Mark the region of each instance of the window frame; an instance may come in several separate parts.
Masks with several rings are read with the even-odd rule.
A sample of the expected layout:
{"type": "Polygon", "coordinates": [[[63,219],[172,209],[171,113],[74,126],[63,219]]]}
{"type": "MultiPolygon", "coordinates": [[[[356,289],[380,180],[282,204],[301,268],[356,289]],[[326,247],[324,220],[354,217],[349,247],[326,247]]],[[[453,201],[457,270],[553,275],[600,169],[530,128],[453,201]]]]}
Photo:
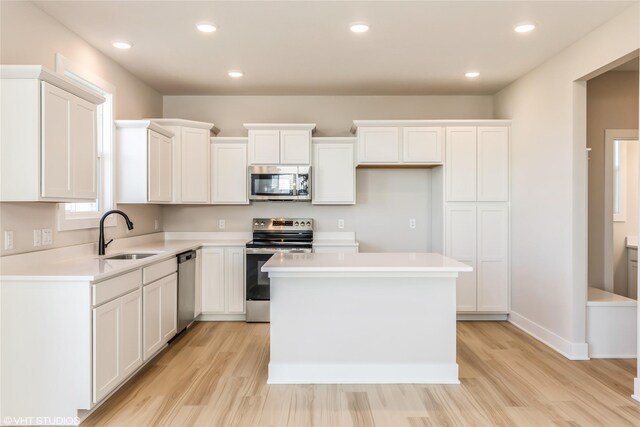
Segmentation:
{"type": "MultiPolygon", "coordinates": [[[[98,178],[99,185],[98,192],[98,202],[99,212],[68,212],[65,208],[66,203],[58,203],[57,208],[57,231],[66,231],[98,228],[100,219],[107,210],[116,208],[114,196],[115,184],[115,166],[114,157],[115,135],[116,99],[116,86],[87,70],[85,66],[70,60],[57,52],[55,59],[56,64],[55,68],[57,73],[72,78],[71,74],[95,86],[108,93],[111,100],[111,113],[108,123],[99,123],[97,128],[102,128],[102,135],[108,128],[110,136],[106,142],[105,138],[99,137],[98,156],[98,170],[100,174],[98,178]]],[[[115,216],[111,216],[104,221],[105,227],[112,227],[117,225],[117,220],[115,216]]]]}

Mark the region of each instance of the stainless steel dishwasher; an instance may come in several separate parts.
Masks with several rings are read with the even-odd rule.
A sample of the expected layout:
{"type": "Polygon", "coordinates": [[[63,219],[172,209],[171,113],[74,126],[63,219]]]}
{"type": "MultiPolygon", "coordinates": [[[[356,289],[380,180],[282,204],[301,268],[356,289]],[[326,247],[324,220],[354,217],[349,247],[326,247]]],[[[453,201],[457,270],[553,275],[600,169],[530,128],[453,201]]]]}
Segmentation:
{"type": "Polygon", "coordinates": [[[177,332],[180,333],[192,323],[195,317],[195,284],[196,276],[195,265],[196,251],[191,250],[177,255],[178,269],[178,296],[177,303],[178,307],[177,312],[177,332]]]}

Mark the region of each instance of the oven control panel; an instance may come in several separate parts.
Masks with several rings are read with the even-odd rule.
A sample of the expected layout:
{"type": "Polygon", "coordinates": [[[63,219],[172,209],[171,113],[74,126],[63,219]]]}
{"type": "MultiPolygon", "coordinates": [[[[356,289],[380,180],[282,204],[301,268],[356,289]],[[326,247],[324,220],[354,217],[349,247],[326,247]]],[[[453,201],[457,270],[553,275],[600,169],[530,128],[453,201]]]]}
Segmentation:
{"type": "Polygon", "coordinates": [[[274,230],[313,230],[313,219],[307,218],[253,218],[253,231],[274,230]]]}

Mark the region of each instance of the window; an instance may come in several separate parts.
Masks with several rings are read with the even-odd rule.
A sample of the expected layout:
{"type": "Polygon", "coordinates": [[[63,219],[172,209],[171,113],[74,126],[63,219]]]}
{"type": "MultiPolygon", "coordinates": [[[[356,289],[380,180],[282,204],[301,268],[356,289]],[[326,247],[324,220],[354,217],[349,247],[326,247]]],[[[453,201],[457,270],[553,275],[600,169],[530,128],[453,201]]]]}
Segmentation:
{"type": "MultiPolygon", "coordinates": [[[[105,102],[97,107],[97,171],[98,197],[95,202],[81,203],[60,203],[58,209],[58,231],[92,228],[99,227],[99,220],[104,212],[113,208],[113,161],[112,157],[114,133],[114,123],[115,87],[111,84],[92,74],[61,55],[56,54],[56,71],[95,92],[99,93],[105,98],[105,102]]],[[[105,221],[105,225],[112,226],[116,224],[115,218],[111,217],[105,221]]]]}

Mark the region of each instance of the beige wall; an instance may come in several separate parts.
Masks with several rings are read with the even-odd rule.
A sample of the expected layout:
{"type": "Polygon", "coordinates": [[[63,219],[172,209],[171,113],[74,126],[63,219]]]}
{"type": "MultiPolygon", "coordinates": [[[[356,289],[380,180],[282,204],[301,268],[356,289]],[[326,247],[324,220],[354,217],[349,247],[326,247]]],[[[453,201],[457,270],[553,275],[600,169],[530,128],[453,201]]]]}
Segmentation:
{"type": "Polygon", "coordinates": [[[494,98],[496,118],[512,118],[511,187],[511,321],[534,334],[570,357],[585,357],[587,352],[585,329],[586,280],[587,176],[586,143],[586,93],[584,79],[622,58],[628,60],[640,46],[640,7],[635,4],[622,13],[499,92],[494,98]]]}
{"type": "MultiPolygon", "coordinates": [[[[129,119],[157,116],[162,114],[162,99],[161,95],[109,58],[97,50],[29,2],[0,2],[0,64],[39,64],[51,69],[55,69],[55,54],[59,53],[74,62],[86,66],[87,70],[116,86],[116,118],[129,119]]],[[[97,241],[97,229],[62,232],[56,232],[56,204],[40,203],[0,203],[0,224],[2,230],[12,230],[14,234],[14,251],[3,251],[4,245],[0,247],[0,255],[34,251],[32,229],[49,228],[54,230],[53,247],[65,246],[97,241]]],[[[136,227],[131,235],[151,233],[154,229],[154,219],[162,219],[161,208],[150,206],[119,206],[131,215],[136,227]]],[[[124,226],[120,220],[117,230],[112,228],[107,231],[109,237],[118,237],[126,234],[124,226]]],[[[53,246],[45,246],[37,249],[47,249],[53,246]]]]}
{"type": "MultiPolygon", "coordinates": [[[[310,217],[316,219],[316,231],[355,231],[362,251],[427,251],[431,249],[430,212],[430,187],[432,170],[399,169],[369,169],[357,171],[357,204],[353,206],[316,206],[309,203],[286,203],[270,202],[254,203],[250,206],[228,207],[218,206],[164,207],[165,231],[217,230],[218,219],[225,219],[227,231],[250,231],[252,217],[293,216],[310,217]],[[345,230],[337,229],[337,219],[345,219],[345,230]],[[408,227],[410,218],[416,218],[416,230],[408,227]]],[[[221,129],[221,136],[247,136],[247,131],[241,125],[247,122],[311,122],[317,124],[316,136],[347,136],[354,119],[490,119],[493,115],[492,99],[488,96],[233,96],[165,96],[164,101],[164,116],[211,121],[221,129]]]]}
{"type": "Polygon", "coordinates": [[[164,117],[181,118],[214,122],[221,130],[220,136],[246,136],[247,132],[242,123],[287,122],[317,123],[316,136],[348,136],[353,120],[360,119],[488,119],[493,118],[493,104],[491,96],[164,96],[164,117]]]}
{"type": "MultiPolygon", "coordinates": [[[[605,129],[638,129],[638,103],[638,72],[628,71],[610,71],[588,81],[587,86],[587,146],[591,148],[589,164],[589,203],[588,207],[589,221],[589,231],[588,279],[589,286],[603,288],[605,282],[604,255],[605,244],[612,244],[604,241],[606,223],[604,218],[605,202],[605,129]]],[[[626,294],[627,268],[626,259],[625,236],[637,234],[637,182],[634,182],[634,175],[637,179],[637,159],[633,155],[637,147],[629,147],[627,154],[629,158],[627,218],[626,222],[616,222],[613,226],[613,249],[614,281],[616,293],[626,294]]]]}

